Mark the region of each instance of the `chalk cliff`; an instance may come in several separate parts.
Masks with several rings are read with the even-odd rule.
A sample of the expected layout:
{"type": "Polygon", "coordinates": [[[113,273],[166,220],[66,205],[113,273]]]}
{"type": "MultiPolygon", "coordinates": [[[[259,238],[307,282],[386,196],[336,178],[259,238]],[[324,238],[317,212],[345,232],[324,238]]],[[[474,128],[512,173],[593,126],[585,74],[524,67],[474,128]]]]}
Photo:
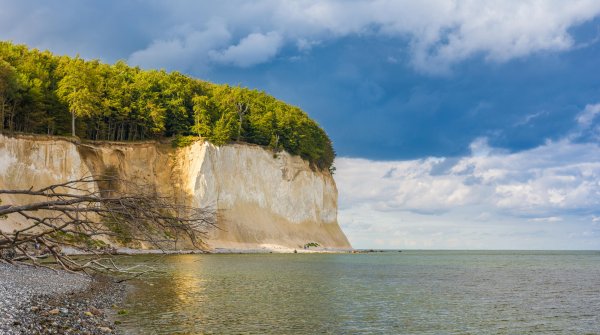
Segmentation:
{"type": "MultiPolygon", "coordinates": [[[[265,247],[276,247],[296,248],[310,242],[316,242],[325,247],[336,248],[350,248],[350,244],[337,223],[337,190],[332,176],[327,172],[312,170],[307,162],[298,157],[282,152],[275,154],[258,146],[235,144],[217,147],[207,142],[197,142],[185,148],[173,149],[170,145],[154,142],[77,144],[61,137],[27,136],[8,137],[0,134],[0,188],[26,188],[42,186],[111,170],[124,179],[141,180],[155,185],[160,192],[174,196],[196,207],[212,206],[219,211],[219,228],[209,231],[207,242],[210,248],[258,249],[265,247]]],[[[22,223],[19,218],[11,217],[0,222],[0,229],[9,230],[22,223]]],[[[28,200],[2,195],[5,204],[28,200]]]]}

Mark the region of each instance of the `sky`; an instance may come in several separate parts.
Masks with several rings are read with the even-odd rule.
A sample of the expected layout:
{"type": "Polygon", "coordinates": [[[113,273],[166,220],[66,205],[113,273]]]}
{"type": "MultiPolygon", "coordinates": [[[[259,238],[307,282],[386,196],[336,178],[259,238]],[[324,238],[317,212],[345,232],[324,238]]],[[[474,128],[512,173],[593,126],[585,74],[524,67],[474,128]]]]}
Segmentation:
{"type": "Polygon", "coordinates": [[[425,0],[295,0],[212,1],[70,0],[58,1],[0,0],[0,38],[61,54],[76,55],[111,63],[123,58],[131,65],[177,71],[202,79],[263,90],[308,112],[331,136],[337,153],[335,177],[339,192],[339,222],[355,248],[438,249],[600,249],[600,0],[443,1],[425,0]]]}

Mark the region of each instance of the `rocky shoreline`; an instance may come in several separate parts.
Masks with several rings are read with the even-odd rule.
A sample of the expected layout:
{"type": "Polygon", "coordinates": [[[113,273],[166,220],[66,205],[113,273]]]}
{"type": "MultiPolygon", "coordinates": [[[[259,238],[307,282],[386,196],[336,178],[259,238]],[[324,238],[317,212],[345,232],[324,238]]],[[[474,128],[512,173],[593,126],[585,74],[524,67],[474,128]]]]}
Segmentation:
{"type": "Polygon", "coordinates": [[[17,266],[0,263],[0,334],[4,335],[23,334],[120,334],[117,323],[113,320],[118,306],[126,294],[127,286],[123,284],[116,284],[110,278],[98,276],[93,277],[48,269],[28,266],[17,266]]]}

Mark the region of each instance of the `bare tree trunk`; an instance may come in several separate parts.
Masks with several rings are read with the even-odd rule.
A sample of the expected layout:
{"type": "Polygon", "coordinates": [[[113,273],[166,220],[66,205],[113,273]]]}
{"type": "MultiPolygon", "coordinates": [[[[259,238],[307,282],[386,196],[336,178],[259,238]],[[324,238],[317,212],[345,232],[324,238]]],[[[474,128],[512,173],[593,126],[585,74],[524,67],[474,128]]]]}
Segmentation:
{"type": "Polygon", "coordinates": [[[239,117],[239,121],[238,130],[237,141],[240,141],[241,137],[243,121],[243,118],[248,111],[248,105],[240,102],[236,104],[238,117],[239,117]]]}
{"type": "Polygon", "coordinates": [[[8,123],[9,131],[12,133],[14,129],[14,119],[16,107],[16,102],[14,102],[10,110],[9,115],[8,123]]]}
{"type": "Polygon", "coordinates": [[[109,118],[106,133],[106,140],[111,140],[112,134],[112,123],[109,118]]]}
{"type": "Polygon", "coordinates": [[[1,103],[0,106],[0,131],[4,130],[4,123],[5,111],[6,99],[3,98],[1,103]]]}
{"type": "Polygon", "coordinates": [[[72,117],[72,123],[71,121],[72,129],[72,136],[74,137],[76,136],[75,125],[75,113],[72,109],[71,113],[72,117]]]}

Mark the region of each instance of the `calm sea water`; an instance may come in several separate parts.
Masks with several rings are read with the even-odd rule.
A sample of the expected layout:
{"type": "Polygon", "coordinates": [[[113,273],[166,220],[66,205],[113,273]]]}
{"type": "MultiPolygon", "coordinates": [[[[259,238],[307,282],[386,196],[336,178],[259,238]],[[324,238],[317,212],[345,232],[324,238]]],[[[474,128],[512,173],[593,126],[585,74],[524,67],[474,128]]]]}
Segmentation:
{"type": "MultiPolygon", "coordinates": [[[[154,275],[136,284],[136,288],[127,299],[127,314],[119,317],[126,329],[133,334],[600,334],[600,252],[424,251],[406,251],[364,254],[264,254],[242,255],[181,255],[164,257],[156,264],[164,273],[154,275]]],[[[136,257],[128,261],[146,261],[147,256],[136,257]]]]}

